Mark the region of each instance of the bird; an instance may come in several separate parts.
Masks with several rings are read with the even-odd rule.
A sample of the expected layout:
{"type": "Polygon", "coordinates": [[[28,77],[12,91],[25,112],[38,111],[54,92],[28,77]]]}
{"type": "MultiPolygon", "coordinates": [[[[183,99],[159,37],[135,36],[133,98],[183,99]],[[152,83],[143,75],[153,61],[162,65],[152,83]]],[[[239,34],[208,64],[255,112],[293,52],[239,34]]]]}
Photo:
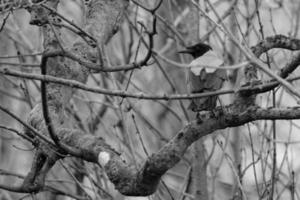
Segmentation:
{"type": "MultiPolygon", "coordinates": [[[[192,46],[188,46],[183,50],[177,52],[180,53],[192,55],[193,59],[189,66],[190,70],[189,71],[187,80],[190,92],[193,93],[199,93],[212,92],[221,89],[226,78],[226,72],[224,69],[210,68],[205,68],[205,65],[210,66],[215,66],[220,67],[223,63],[223,61],[217,57],[210,45],[200,42],[192,46]],[[199,65],[201,66],[197,68],[192,66],[196,66],[199,65]]],[[[193,99],[192,98],[190,105],[187,107],[194,112],[207,111],[212,111],[216,107],[217,103],[218,96],[217,95],[211,96],[193,99]]]]}
{"type": "Polygon", "coordinates": [[[211,46],[204,43],[201,43],[201,42],[191,46],[187,46],[185,50],[178,51],[178,53],[187,53],[193,56],[194,60],[195,59],[203,55],[209,51],[210,50],[212,50],[212,47],[211,46]]]}

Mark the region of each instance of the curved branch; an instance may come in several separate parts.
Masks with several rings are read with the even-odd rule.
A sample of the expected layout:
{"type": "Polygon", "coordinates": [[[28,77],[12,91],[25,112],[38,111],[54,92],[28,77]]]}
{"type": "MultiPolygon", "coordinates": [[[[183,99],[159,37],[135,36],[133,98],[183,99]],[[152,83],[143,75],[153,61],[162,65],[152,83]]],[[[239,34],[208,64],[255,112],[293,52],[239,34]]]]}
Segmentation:
{"type": "MultiPolygon", "coordinates": [[[[291,38],[283,35],[274,35],[276,36],[268,37],[264,40],[263,40],[256,45],[252,47],[251,48],[251,49],[256,56],[259,57],[264,53],[272,49],[276,48],[280,48],[294,51],[296,50],[300,50],[300,40],[295,38],[291,38]]],[[[258,85],[258,87],[249,88],[249,90],[244,90],[240,92],[243,95],[250,95],[254,94],[263,93],[271,90],[280,85],[274,78],[272,81],[271,79],[272,84],[260,85],[258,85]]],[[[286,64],[286,66],[282,68],[280,73],[279,76],[283,78],[285,78],[297,68],[300,64],[300,54],[295,55],[290,62],[286,64]]]]}
{"type": "Polygon", "coordinates": [[[168,170],[174,166],[179,162],[189,146],[200,138],[217,130],[226,128],[239,126],[252,121],[259,120],[281,120],[300,119],[300,109],[298,108],[277,109],[275,108],[265,109],[254,106],[248,108],[241,113],[235,111],[234,106],[230,105],[225,108],[220,107],[215,110],[216,116],[211,117],[202,121],[201,123],[194,121],[189,124],[180,131],[176,135],[173,139],[161,148],[161,150],[153,154],[148,158],[140,169],[135,170],[125,163],[117,156],[112,155],[105,165],[105,169],[108,176],[115,186],[122,194],[132,196],[144,196],[152,194],[156,189],[162,175],[168,170]]]}
{"type": "Polygon", "coordinates": [[[262,54],[270,50],[275,48],[279,48],[291,50],[300,50],[300,40],[298,39],[289,37],[283,35],[279,35],[281,34],[269,37],[261,41],[256,45],[250,48],[256,57],[260,57],[261,55],[262,54]]]}

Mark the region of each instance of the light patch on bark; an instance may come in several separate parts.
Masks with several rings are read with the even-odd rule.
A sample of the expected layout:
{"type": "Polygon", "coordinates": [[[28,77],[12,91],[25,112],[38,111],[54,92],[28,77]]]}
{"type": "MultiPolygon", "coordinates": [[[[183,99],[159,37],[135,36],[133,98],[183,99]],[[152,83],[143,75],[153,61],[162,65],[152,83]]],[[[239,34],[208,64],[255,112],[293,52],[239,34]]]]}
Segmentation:
{"type": "Polygon", "coordinates": [[[98,155],[98,163],[103,167],[108,163],[111,158],[110,154],[108,152],[102,151],[104,152],[100,152],[98,155]]]}

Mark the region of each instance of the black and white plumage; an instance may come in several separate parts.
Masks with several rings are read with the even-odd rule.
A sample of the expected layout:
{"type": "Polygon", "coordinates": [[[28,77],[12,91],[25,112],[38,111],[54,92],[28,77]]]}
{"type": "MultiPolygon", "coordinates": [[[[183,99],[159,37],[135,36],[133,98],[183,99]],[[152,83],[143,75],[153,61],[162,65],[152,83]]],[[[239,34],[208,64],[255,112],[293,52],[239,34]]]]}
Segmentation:
{"type": "MultiPolygon", "coordinates": [[[[203,43],[199,43],[192,46],[188,46],[185,50],[179,51],[179,53],[186,53],[191,55],[194,59],[189,66],[191,69],[188,74],[188,81],[189,89],[191,93],[197,93],[212,92],[220,89],[222,86],[226,78],[226,72],[222,69],[217,68],[222,65],[223,61],[216,56],[212,50],[211,46],[203,43]]],[[[192,100],[188,108],[195,112],[205,111],[209,111],[215,108],[217,103],[218,96],[211,96],[207,97],[199,98],[192,100]]]]}

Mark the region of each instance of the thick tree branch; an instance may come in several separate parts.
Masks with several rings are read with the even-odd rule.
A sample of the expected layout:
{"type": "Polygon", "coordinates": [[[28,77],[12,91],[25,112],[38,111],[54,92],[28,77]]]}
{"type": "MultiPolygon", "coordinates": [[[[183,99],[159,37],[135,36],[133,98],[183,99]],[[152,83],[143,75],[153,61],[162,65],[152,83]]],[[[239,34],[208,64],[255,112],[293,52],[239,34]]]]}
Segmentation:
{"type": "Polygon", "coordinates": [[[135,170],[125,163],[117,156],[111,155],[109,160],[105,165],[106,172],[110,179],[118,190],[124,195],[137,196],[144,196],[152,194],[155,191],[161,177],[164,173],[179,162],[189,146],[200,138],[217,130],[226,128],[239,126],[256,120],[281,120],[300,119],[300,108],[274,109],[275,108],[265,109],[254,106],[248,108],[241,113],[235,112],[234,105],[230,105],[225,108],[219,107],[213,112],[218,115],[211,117],[209,117],[200,123],[195,120],[182,129],[172,140],[162,147],[160,151],[151,155],[140,169],[135,170]]]}
{"type": "MultiPolygon", "coordinates": [[[[60,130],[65,133],[57,133],[60,135],[64,135],[65,137],[59,139],[63,142],[71,146],[82,149],[85,149],[86,155],[94,155],[92,159],[87,159],[89,156],[83,157],[84,160],[101,164],[105,167],[106,172],[110,179],[115,185],[115,186],[123,195],[138,196],[144,196],[152,194],[155,191],[161,177],[164,173],[179,162],[189,146],[200,138],[217,130],[226,128],[239,126],[252,121],[259,120],[283,120],[300,119],[300,110],[298,107],[294,108],[278,109],[273,108],[265,109],[254,106],[250,107],[241,113],[235,112],[234,105],[231,105],[224,108],[219,106],[214,112],[216,115],[208,117],[200,123],[195,120],[182,129],[172,140],[162,147],[160,151],[151,155],[140,169],[136,170],[130,165],[125,163],[120,157],[118,153],[114,152],[103,140],[96,140],[92,135],[84,134],[78,131],[75,132],[67,129],[60,130]],[[98,155],[98,159],[94,159],[96,155],[98,155]]],[[[5,188],[14,191],[15,189],[9,188],[5,188]]]]}
{"type": "MultiPolygon", "coordinates": [[[[79,39],[69,51],[65,51],[63,45],[59,43],[59,33],[54,32],[48,24],[50,19],[56,13],[47,7],[48,11],[37,16],[32,12],[32,23],[42,25],[45,38],[44,46],[46,50],[42,62],[42,75],[22,73],[7,69],[0,69],[0,73],[43,81],[42,88],[43,104],[37,104],[28,117],[29,125],[19,120],[31,133],[30,137],[39,140],[39,144],[34,144],[38,149],[32,169],[26,178],[23,185],[14,187],[0,186],[5,189],[17,192],[39,192],[46,188],[44,184],[45,176],[58,159],[64,158],[65,154],[61,155],[61,152],[70,154],[87,161],[99,164],[104,168],[107,175],[116,188],[124,195],[137,196],[146,196],[154,193],[162,177],[166,172],[180,161],[190,145],[200,138],[220,129],[239,126],[257,120],[283,120],[300,119],[300,108],[273,109],[265,109],[252,105],[244,105],[246,109],[237,109],[237,104],[216,108],[211,115],[201,116],[201,120],[193,121],[186,126],[171,140],[161,148],[158,152],[151,155],[140,168],[136,169],[121,159],[120,154],[114,150],[102,139],[76,129],[67,128],[64,123],[65,117],[63,111],[65,106],[72,97],[75,87],[101,94],[144,99],[160,99],[164,100],[175,99],[187,99],[217,94],[169,95],[163,95],[153,96],[141,94],[132,94],[121,91],[110,91],[85,85],[88,75],[88,66],[104,71],[109,67],[93,63],[94,59],[89,59],[91,54],[96,60],[100,53],[97,49],[79,39]],[[55,146],[48,138],[49,134],[57,145],[55,146]],[[48,128],[52,123],[55,127],[55,131],[48,128]]],[[[94,38],[98,48],[102,48],[117,30],[121,20],[124,15],[124,11],[128,4],[127,0],[91,0],[88,4],[88,11],[87,22],[83,30],[90,38],[94,38]]],[[[252,48],[254,55],[258,57],[263,53],[273,48],[281,48],[293,50],[300,50],[300,41],[280,35],[268,38],[252,48]]],[[[111,69],[111,71],[130,69],[145,65],[150,58],[153,43],[152,37],[156,30],[149,34],[151,40],[146,58],[137,64],[133,64],[117,69],[111,69]]],[[[299,54],[280,74],[283,79],[299,65],[299,54]]],[[[245,51],[246,56],[254,63],[260,66],[261,62],[245,51]]],[[[253,95],[254,88],[248,89],[253,95]]],[[[55,4],[58,0],[49,0],[55,4]]],[[[1,110],[9,114],[6,110],[0,107],[1,110]]],[[[278,81],[283,81],[274,76],[278,81]]],[[[271,73],[268,68],[267,73],[271,73]]]]}
{"type": "MultiPolygon", "coordinates": [[[[22,185],[11,188],[16,191],[29,193],[43,191],[46,176],[58,159],[64,158],[67,153],[80,158],[94,162],[98,161],[98,152],[105,148],[106,152],[112,153],[113,151],[108,145],[103,144],[102,140],[86,134],[82,135],[79,131],[65,128],[65,117],[63,111],[73,94],[73,89],[68,89],[64,85],[52,83],[42,82],[41,87],[42,99],[42,103],[36,105],[32,110],[28,118],[29,127],[33,126],[33,129],[27,129],[30,136],[34,138],[36,134],[30,134],[31,131],[36,129],[46,136],[50,136],[57,146],[50,145],[44,142],[34,144],[37,148],[32,166],[22,185]]],[[[97,48],[93,48],[79,39],[75,42],[72,51],[84,58],[95,58],[102,59],[99,49],[108,41],[117,30],[128,1],[105,1],[93,0],[88,2],[87,23],[83,29],[97,41],[97,48]]],[[[48,51],[60,49],[64,52],[64,45],[61,43],[59,25],[56,29],[52,25],[53,22],[58,24],[60,21],[52,10],[56,10],[59,0],[47,0],[47,6],[39,5],[34,5],[29,9],[31,14],[31,24],[42,26],[44,38],[44,49],[48,51]]],[[[42,76],[48,74],[56,77],[75,80],[81,83],[85,83],[87,79],[88,73],[87,69],[72,60],[57,56],[48,58],[44,56],[42,60],[41,67],[42,76]]]]}

